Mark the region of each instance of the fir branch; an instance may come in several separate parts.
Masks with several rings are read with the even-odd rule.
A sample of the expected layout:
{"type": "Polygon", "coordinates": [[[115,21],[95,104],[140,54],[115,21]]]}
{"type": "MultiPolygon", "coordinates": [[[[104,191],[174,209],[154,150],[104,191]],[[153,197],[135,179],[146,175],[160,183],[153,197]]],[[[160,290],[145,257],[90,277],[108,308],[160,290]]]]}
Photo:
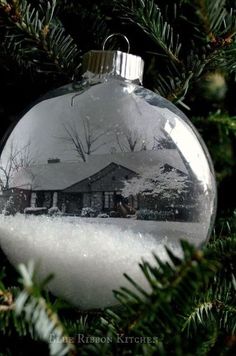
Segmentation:
{"type": "Polygon", "coordinates": [[[209,301],[204,301],[204,302],[197,304],[197,305],[191,313],[186,319],[186,321],[184,325],[183,326],[183,330],[187,329],[187,333],[189,336],[191,327],[191,325],[196,332],[196,326],[197,324],[202,325],[204,325],[204,319],[208,319],[209,321],[209,314],[213,307],[213,303],[209,301]]]}
{"type": "MultiPolygon", "coordinates": [[[[68,338],[62,325],[57,315],[49,304],[41,295],[41,286],[36,284],[35,279],[34,265],[30,262],[27,267],[21,263],[19,266],[19,271],[21,275],[21,282],[24,288],[20,294],[16,297],[15,305],[16,315],[23,315],[26,321],[32,325],[38,338],[49,343],[50,355],[61,355],[72,354],[74,351],[74,345],[67,342],[68,338]]],[[[46,284],[44,280],[43,285],[46,284]]]]}
{"type": "MultiPolygon", "coordinates": [[[[236,117],[234,116],[230,116],[226,114],[217,112],[217,113],[209,115],[208,120],[207,118],[208,123],[211,123],[219,125],[224,130],[226,134],[233,133],[233,135],[236,135],[236,117]]],[[[205,118],[201,117],[195,117],[197,118],[193,118],[193,122],[197,125],[201,124],[205,124],[205,118]]]]}
{"type": "Polygon", "coordinates": [[[13,296],[11,292],[6,290],[1,290],[0,288],[0,303],[2,299],[3,301],[0,305],[0,313],[6,311],[8,311],[14,309],[13,296]]]}
{"type": "MultiPolygon", "coordinates": [[[[156,91],[171,101],[185,105],[183,101],[192,83],[198,79],[204,71],[210,68],[221,68],[229,70],[233,72],[236,68],[235,57],[235,44],[234,40],[236,31],[236,19],[234,9],[229,12],[225,9],[225,2],[220,0],[216,0],[222,4],[219,7],[214,1],[206,0],[195,1],[196,8],[204,23],[205,29],[208,35],[208,39],[205,43],[205,46],[198,47],[194,46],[188,54],[178,62],[169,57],[170,60],[165,64],[165,76],[155,69],[153,75],[155,78],[154,86],[156,91]]],[[[168,39],[164,40],[168,43],[168,39]]]]}
{"type": "Polygon", "coordinates": [[[45,8],[41,4],[37,9],[30,4],[25,0],[19,2],[9,3],[4,0],[0,0],[0,8],[5,14],[6,21],[8,22],[6,39],[3,44],[7,52],[14,56],[17,61],[22,67],[23,64],[27,68],[32,68],[36,67],[36,71],[42,71],[48,73],[58,72],[64,75],[71,77],[77,69],[79,64],[78,59],[79,51],[77,46],[71,36],[67,34],[60,21],[55,16],[56,0],[50,0],[45,8]]]}
{"type": "Polygon", "coordinates": [[[20,337],[27,335],[31,335],[33,338],[32,328],[26,323],[24,319],[16,317],[15,310],[15,301],[16,297],[20,292],[19,288],[11,288],[7,289],[2,285],[0,293],[0,326],[1,324],[0,338],[2,334],[5,337],[14,335],[18,335],[20,337]]]}
{"type": "Polygon", "coordinates": [[[208,54],[199,54],[192,50],[186,58],[180,65],[176,65],[172,62],[168,63],[166,67],[166,72],[164,77],[161,73],[156,73],[155,79],[155,90],[170,101],[181,104],[185,97],[191,85],[195,81],[201,76],[203,72],[209,65],[214,58],[215,61],[216,51],[208,54]]]}
{"type": "MultiPolygon", "coordinates": [[[[195,355],[205,355],[216,348],[222,335],[234,335],[236,324],[235,291],[236,287],[235,278],[229,272],[233,268],[232,263],[235,258],[235,246],[236,240],[233,236],[224,240],[217,240],[205,247],[204,251],[198,250],[186,243],[182,243],[183,257],[177,257],[168,249],[169,261],[163,262],[156,255],[156,265],[151,266],[146,261],[141,264],[142,269],[151,287],[151,292],[147,293],[128,277],[137,293],[124,288],[116,293],[123,306],[116,311],[109,310],[103,314],[99,313],[99,319],[95,319],[92,324],[85,318],[80,315],[74,321],[63,318],[63,323],[70,331],[72,338],[79,333],[100,339],[109,338],[112,342],[80,345],[80,355],[116,354],[123,355],[131,352],[135,354],[143,354],[144,349],[149,354],[155,353],[167,355],[178,350],[179,354],[187,354],[193,350],[195,355]],[[156,340],[153,344],[117,344],[116,340],[122,336],[129,338],[148,336],[156,340]],[[226,279],[222,271],[228,275],[226,279]]],[[[34,282],[34,274],[32,266],[27,267],[23,266],[21,272],[24,289],[17,295],[16,304],[21,312],[17,317],[18,321],[27,321],[28,325],[25,329],[25,334],[31,333],[34,340],[38,338],[45,340],[43,335],[49,335],[51,327],[60,328],[57,332],[62,333],[57,316],[46,300],[42,298],[41,287],[34,282]]],[[[70,339],[65,336],[64,340],[70,339]]],[[[61,335],[66,335],[64,331],[61,335]]]]}
{"type": "Polygon", "coordinates": [[[203,341],[198,345],[196,355],[202,356],[204,355],[208,355],[215,346],[218,340],[219,334],[219,332],[215,324],[213,324],[209,326],[209,327],[206,334],[205,335],[205,340],[201,340],[203,341]]]}
{"type": "Polygon", "coordinates": [[[231,233],[233,234],[229,237],[223,238],[219,238],[212,241],[206,246],[205,251],[205,252],[209,259],[213,259],[213,258],[217,260],[221,263],[223,267],[221,271],[225,273],[224,278],[229,277],[233,284],[232,277],[232,272],[235,276],[236,274],[236,266],[234,262],[234,261],[236,257],[236,234],[231,233]],[[226,273],[230,271],[229,275],[226,273]],[[225,265],[225,270],[224,268],[225,265]]]}
{"type": "Polygon", "coordinates": [[[13,327],[19,335],[24,336],[29,333],[34,340],[41,340],[49,344],[50,355],[65,355],[74,354],[75,349],[73,344],[70,343],[63,325],[59,319],[58,316],[50,304],[42,295],[41,288],[47,283],[49,278],[39,285],[35,281],[34,265],[30,262],[27,268],[24,264],[19,265],[19,270],[21,277],[21,283],[23,287],[23,290],[17,292],[15,296],[9,291],[5,290],[0,290],[0,299],[4,299],[4,304],[0,305],[1,332],[8,334],[10,333],[9,327],[13,327]]]}
{"type": "Polygon", "coordinates": [[[149,35],[152,39],[164,52],[172,61],[176,63],[180,63],[179,55],[181,48],[181,44],[179,40],[179,36],[170,24],[164,19],[160,9],[155,3],[154,0],[133,0],[128,3],[126,2],[122,2],[117,5],[119,9],[125,12],[125,17],[131,22],[139,26],[143,31],[149,35]]]}
{"type": "Polygon", "coordinates": [[[217,66],[221,69],[229,73],[229,74],[234,73],[236,76],[236,39],[234,35],[234,41],[229,42],[229,44],[223,48],[219,54],[218,58],[216,58],[216,66],[217,66]]]}
{"type": "Polygon", "coordinates": [[[236,329],[236,314],[235,299],[234,297],[235,293],[235,289],[232,284],[222,281],[223,285],[217,286],[219,285],[213,286],[208,290],[206,298],[202,300],[202,296],[198,295],[200,300],[196,301],[196,305],[188,316],[185,317],[185,322],[183,326],[182,330],[187,332],[188,336],[192,334],[196,334],[199,327],[206,327],[207,324],[214,325],[219,329],[223,328],[228,332],[233,335],[236,329]]]}
{"type": "Polygon", "coordinates": [[[195,0],[197,13],[199,16],[204,28],[206,35],[210,42],[217,45],[219,41],[225,43],[223,44],[228,44],[232,42],[232,38],[236,33],[236,25],[235,10],[231,9],[230,13],[225,9],[226,1],[224,0],[217,0],[213,1],[209,0],[195,0]]]}
{"type": "MultiPolygon", "coordinates": [[[[141,303],[137,294],[135,298],[134,292],[130,292],[124,289],[121,291],[116,292],[116,296],[121,303],[125,306],[126,310],[130,317],[129,319],[132,325],[135,319],[134,328],[146,326],[149,324],[147,310],[152,304],[152,312],[155,313],[156,325],[155,329],[162,333],[165,331],[168,335],[168,330],[178,330],[181,324],[180,319],[178,315],[183,313],[186,307],[189,308],[189,303],[195,294],[200,285],[204,286],[217,269],[217,263],[213,262],[209,263],[201,251],[196,251],[186,243],[183,243],[183,251],[184,255],[181,265],[178,259],[170,254],[170,262],[163,262],[156,256],[155,256],[158,267],[151,267],[148,263],[144,263],[142,269],[148,277],[152,293],[147,296],[146,293],[141,303]],[[171,310],[173,303],[178,304],[178,313],[173,317],[173,309],[171,310]],[[137,320],[137,308],[139,309],[138,316],[137,320]]],[[[132,283],[135,288],[135,282],[132,283]]]]}
{"type": "Polygon", "coordinates": [[[225,47],[223,43],[218,48],[208,47],[199,49],[191,50],[182,63],[178,65],[170,62],[166,65],[165,72],[165,76],[157,72],[155,75],[155,82],[154,86],[155,90],[170,101],[181,104],[192,85],[208,70],[219,68],[220,69],[227,69],[232,72],[236,70],[236,60],[235,62],[236,46],[234,43],[225,47]]]}

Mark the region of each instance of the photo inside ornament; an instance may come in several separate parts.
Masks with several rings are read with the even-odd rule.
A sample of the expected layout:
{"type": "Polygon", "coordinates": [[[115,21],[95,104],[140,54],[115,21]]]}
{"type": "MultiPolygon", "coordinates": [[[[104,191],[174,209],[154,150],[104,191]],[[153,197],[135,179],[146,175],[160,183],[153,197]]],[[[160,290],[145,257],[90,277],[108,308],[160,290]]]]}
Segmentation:
{"type": "MultiPolygon", "coordinates": [[[[185,239],[196,245],[205,242],[211,231],[214,218],[216,193],[214,173],[208,152],[199,135],[184,114],[167,100],[137,84],[138,78],[107,71],[98,74],[87,69],[83,82],[68,85],[48,94],[33,106],[18,122],[6,140],[1,152],[0,233],[0,246],[13,264],[33,260],[40,263],[39,274],[43,277],[53,272],[56,276],[49,286],[50,291],[82,308],[99,308],[116,304],[112,291],[122,286],[131,287],[124,277],[125,272],[144,288],[149,288],[137,264],[143,259],[152,262],[154,253],[161,258],[166,258],[165,245],[172,249],[176,254],[180,253],[179,240],[185,239]]],[[[113,56],[123,52],[109,52],[113,56]]]]}

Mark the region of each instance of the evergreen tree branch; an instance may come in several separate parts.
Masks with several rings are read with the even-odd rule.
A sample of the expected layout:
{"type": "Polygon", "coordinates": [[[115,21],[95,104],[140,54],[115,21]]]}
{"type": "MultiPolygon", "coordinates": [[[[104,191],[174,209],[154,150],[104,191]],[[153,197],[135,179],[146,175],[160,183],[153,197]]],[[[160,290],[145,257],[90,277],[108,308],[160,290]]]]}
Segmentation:
{"type": "Polygon", "coordinates": [[[208,324],[213,326],[215,324],[218,329],[223,328],[228,332],[233,335],[236,329],[236,320],[235,293],[235,289],[232,284],[226,283],[223,282],[223,286],[217,286],[215,288],[208,290],[207,296],[205,300],[201,300],[201,296],[199,296],[200,300],[196,301],[196,305],[188,316],[185,317],[185,322],[183,326],[183,331],[187,330],[186,331],[188,335],[195,334],[199,327],[204,327],[208,324]]]}
{"type": "Polygon", "coordinates": [[[210,42],[216,45],[219,41],[227,44],[231,43],[232,39],[236,32],[236,27],[235,10],[231,9],[230,13],[225,9],[226,4],[226,0],[218,0],[214,1],[208,0],[195,0],[197,12],[202,23],[207,37],[210,42]]]}
{"type": "Polygon", "coordinates": [[[48,2],[46,8],[39,4],[38,9],[29,4],[27,0],[11,2],[4,0],[0,0],[0,8],[5,15],[4,17],[7,23],[7,35],[3,45],[7,52],[14,56],[20,65],[24,65],[28,68],[36,68],[37,71],[42,71],[48,73],[58,72],[66,76],[72,77],[79,65],[78,61],[79,51],[77,46],[71,36],[67,34],[60,21],[55,16],[56,0],[52,0],[48,2]]]}
{"type": "MultiPolygon", "coordinates": [[[[35,279],[34,265],[30,262],[27,268],[24,264],[19,264],[19,271],[21,275],[21,282],[23,286],[23,289],[16,299],[15,304],[16,315],[23,315],[26,321],[32,325],[36,334],[39,339],[48,343],[50,351],[50,355],[68,355],[74,353],[74,345],[67,342],[68,338],[65,332],[64,327],[60,321],[57,314],[53,310],[49,303],[41,296],[41,286],[36,284],[35,279]]],[[[48,283],[48,279],[42,284],[48,283]]]]}
{"type": "MultiPolygon", "coordinates": [[[[116,311],[108,310],[92,322],[88,322],[87,316],[83,317],[79,314],[74,321],[63,318],[63,324],[58,323],[58,317],[55,312],[42,296],[41,287],[34,282],[34,274],[32,266],[20,266],[23,287],[15,301],[16,307],[12,310],[5,311],[4,315],[21,311],[16,320],[26,322],[28,326],[24,329],[26,334],[31,333],[34,340],[40,339],[46,341],[51,333],[61,341],[64,335],[64,341],[70,339],[66,337],[65,328],[69,331],[72,338],[79,333],[103,340],[112,340],[112,342],[85,344],[79,346],[81,355],[115,354],[124,355],[129,351],[135,354],[152,353],[167,355],[171,352],[185,354],[192,349],[195,355],[204,355],[217,349],[223,334],[233,338],[236,326],[235,289],[236,289],[234,260],[236,251],[235,246],[236,240],[234,236],[230,238],[215,240],[202,250],[198,250],[186,243],[182,243],[183,257],[176,257],[172,251],[167,249],[169,260],[164,262],[156,256],[156,263],[152,266],[146,262],[141,263],[141,268],[152,290],[148,292],[138,286],[131,278],[127,276],[134,288],[132,291],[126,288],[121,288],[116,294],[123,307],[116,311]],[[120,338],[131,340],[147,336],[154,341],[148,344],[141,344],[132,342],[124,344],[115,342],[120,338]],[[54,335],[54,327],[57,330],[54,335]]],[[[233,347],[222,344],[221,350],[230,349],[233,347]]],[[[6,303],[15,299],[6,296],[6,303]]],[[[51,348],[52,353],[60,351],[51,348]]],[[[1,320],[4,312],[0,312],[1,320]]]]}
{"type": "MultiPolygon", "coordinates": [[[[231,116],[231,118],[229,115],[221,113],[217,113],[209,115],[208,119],[208,123],[212,123],[221,126],[225,131],[227,135],[230,131],[233,135],[236,135],[236,118],[235,116],[231,116]]],[[[197,117],[193,119],[193,122],[197,124],[196,125],[202,124],[205,122],[205,118],[201,117],[197,117]]]]}
{"type": "Polygon", "coordinates": [[[117,5],[120,10],[124,11],[125,15],[129,21],[139,26],[144,32],[148,34],[152,39],[164,52],[174,63],[180,63],[179,55],[181,48],[181,44],[179,40],[179,36],[170,24],[164,19],[162,14],[160,8],[156,5],[154,0],[133,0],[128,2],[122,2],[117,5]]]}
{"type": "Polygon", "coordinates": [[[235,56],[236,52],[236,45],[233,43],[226,46],[224,42],[218,43],[218,48],[210,47],[202,48],[200,54],[198,50],[191,50],[182,63],[178,65],[171,62],[166,65],[165,72],[165,76],[157,72],[155,75],[155,82],[154,86],[156,91],[169,100],[173,102],[181,104],[192,85],[205,73],[209,70],[218,68],[223,70],[227,68],[231,72],[235,72],[236,68],[235,56]]]}
{"type": "MultiPolygon", "coordinates": [[[[230,68],[234,71],[236,67],[235,64],[235,49],[234,42],[236,27],[236,19],[234,10],[228,12],[225,7],[225,1],[217,0],[217,3],[209,0],[200,0],[195,2],[195,8],[203,23],[207,37],[207,39],[201,48],[194,46],[190,52],[185,58],[179,59],[179,51],[173,51],[173,46],[169,46],[169,42],[173,44],[175,42],[171,36],[162,36],[162,30],[163,18],[158,7],[156,6],[154,1],[146,1],[139,0],[129,3],[131,9],[127,9],[127,2],[119,4],[127,12],[129,21],[138,24],[141,29],[154,39],[158,46],[162,47],[166,53],[170,51],[169,59],[165,66],[165,77],[157,71],[153,76],[156,78],[154,86],[159,93],[171,101],[185,105],[183,101],[192,83],[198,79],[204,71],[212,67],[230,68]],[[178,59],[172,57],[173,52],[178,59]]],[[[178,41],[179,43],[179,35],[177,35],[178,41]]]]}
{"type": "Polygon", "coordinates": [[[27,267],[24,265],[19,265],[19,270],[21,277],[22,290],[16,289],[13,294],[10,290],[6,290],[1,281],[0,298],[0,310],[1,332],[7,335],[11,335],[14,331],[21,336],[25,336],[28,334],[35,340],[40,340],[49,344],[50,355],[70,355],[74,354],[75,349],[73,344],[68,341],[68,336],[63,325],[60,320],[55,310],[46,299],[42,296],[42,288],[48,282],[49,278],[48,278],[41,284],[36,283],[35,278],[34,265],[31,262],[27,267]]]}
{"type": "MultiPolygon", "coordinates": [[[[182,262],[179,266],[179,261],[170,254],[170,262],[162,262],[159,258],[155,257],[157,262],[158,267],[153,267],[146,263],[144,263],[142,269],[150,284],[152,292],[149,296],[145,296],[142,303],[138,302],[140,315],[137,320],[137,303],[134,298],[132,291],[132,294],[124,290],[116,292],[116,296],[120,302],[126,305],[129,299],[129,311],[131,324],[142,328],[143,325],[148,325],[148,321],[147,307],[153,306],[153,313],[155,313],[157,324],[155,328],[159,333],[168,332],[168,330],[178,330],[180,323],[179,314],[183,314],[183,310],[188,304],[195,294],[199,284],[206,285],[208,279],[215,273],[217,264],[214,262],[208,264],[201,251],[195,251],[187,244],[183,242],[183,249],[184,257],[182,262]],[[178,314],[175,316],[172,315],[169,309],[173,302],[178,305],[178,314]],[[152,304],[155,299],[155,305],[152,304]]],[[[138,294],[136,298],[138,299],[138,294]]]]}
{"type": "Polygon", "coordinates": [[[0,312],[12,310],[14,308],[13,297],[12,293],[6,290],[4,290],[0,289],[0,301],[2,300],[1,304],[0,305],[0,312]]]}
{"type": "MultiPolygon", "coordinates": [[[[177,341],[177,337],[183,341],[186,329],[190,335],[191,330],[194,330],[195,335],[199,335],[201,329],[207,330],[208,335],[203,334],[200,344],[196,349],[196,354],[214,348],[220,333],[225,329],[225,332],[232,334],[235,332],[235,286],[234,279],[224,281],[222,271],[226,270],[229,271],[235,251],[234,247],[235,243],[235,238],[230,239],[232,240],[210,245],[206,251],[199,251],[189,248],[185,242],[183,245],[183,250],[184,256],[182,260],[173,256],[172,252],[168,251],[170,258],[170,262],[163,262],[156,258],[158,267],[152,267],[147,262],[141,265],[143,271],[151,287],[152,292],[148,296],[137,288],[142,295],[142,300],[138,299],[139,295],[135,296],[134,292],[130,292],[126,289],[117,292],[117,297],[124,306],[126,317],[128,316],[129,323],[124,326],[125,330],[129,333],[145,335],[157,335],[160,340],[164,337],[164,344],[158,343],[159,347],[162,345],[166,350],[173,350],[177,341]],[[176,333],[175,341],[168,341],[170,329],[176,333]],[[231,251],[228,255],[229,260],[218,260],[218,255],[227,256],[227,252],[230,247],[231,251]],[[152,315],[152,321],[148,318],[152,315]],[[189,316],[183,318],[184,314],[189,316]],[[171,349],[167,347],[171,344],[171,349]]],[[[131,282],[135,288],[135,282],[131,281],[131,282]]]]}
{"type": "Polygon", "coordinates": [[[184,61],[180,65],[176,65],[172,62],[168,63],[166,67],[166,72],[164,77],[161,73],[156,73],[156,81],[155,90],[170,101],[175,102],[181,104],[193,82],[197,80],[202,74],[205,69],[210,65],[211,61],[215,60],[216,51],[212,52],[213,53],[198,55],[195,51],[191,51],[184,61]]]}

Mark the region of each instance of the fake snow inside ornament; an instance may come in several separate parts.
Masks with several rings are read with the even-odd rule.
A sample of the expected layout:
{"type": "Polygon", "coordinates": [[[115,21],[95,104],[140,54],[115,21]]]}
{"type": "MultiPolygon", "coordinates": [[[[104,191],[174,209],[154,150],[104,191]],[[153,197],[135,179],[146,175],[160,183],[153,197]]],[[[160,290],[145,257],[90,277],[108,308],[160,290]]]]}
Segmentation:
{"type": "Polygon", "coordinates": [[[153,252],[161,258],[166,258],[164,245],[170,246],[176,254],[180,252],[179,239],[186,239],[197,246],[205,241],[210,234],[215,213],[215,202],[216,192],[214,174],[209,154],[199,135],[184,114],[167,100],[139,85],[142,81],[143,63],[141,58],[122,51],[90,51],[85,57],[85,70],[82,83],[65,86],[45,96],[22,117],[7,139],[1,153],[1,174],[2,188],[1,197],[2,213],[0,217],[0,246],[13,264],[33,260],[40,263],[39,274],[44,277],[53,272],[56,276],[48,287],[53,293],[84,309],[106,307],[116,303],[112,290],[125,286],[131,287],[124,277],[125,272],[142,286],[148,288],[147,283],[137,264],[143,259],[153,262],[153,252]]]}

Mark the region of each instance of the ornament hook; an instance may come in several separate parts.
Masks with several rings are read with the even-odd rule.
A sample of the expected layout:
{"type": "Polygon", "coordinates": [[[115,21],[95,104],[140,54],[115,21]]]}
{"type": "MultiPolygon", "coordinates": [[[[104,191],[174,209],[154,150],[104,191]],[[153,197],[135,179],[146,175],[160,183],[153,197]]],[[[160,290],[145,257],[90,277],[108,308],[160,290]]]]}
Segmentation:
{"type": "Polygon", "coordinates": [[[127,53],[131,52],[130,51],[130,43],[128,39],[124,34],[120,33],[115,33],[113,34],[112,34],[105,38],[104,42],[103,43],[102,49],[103,51],[105,50],[105,46],[110,39],[115,36],[121,36],[124,40],[125,38],[125,40],[127,44],[127,53]]]}

